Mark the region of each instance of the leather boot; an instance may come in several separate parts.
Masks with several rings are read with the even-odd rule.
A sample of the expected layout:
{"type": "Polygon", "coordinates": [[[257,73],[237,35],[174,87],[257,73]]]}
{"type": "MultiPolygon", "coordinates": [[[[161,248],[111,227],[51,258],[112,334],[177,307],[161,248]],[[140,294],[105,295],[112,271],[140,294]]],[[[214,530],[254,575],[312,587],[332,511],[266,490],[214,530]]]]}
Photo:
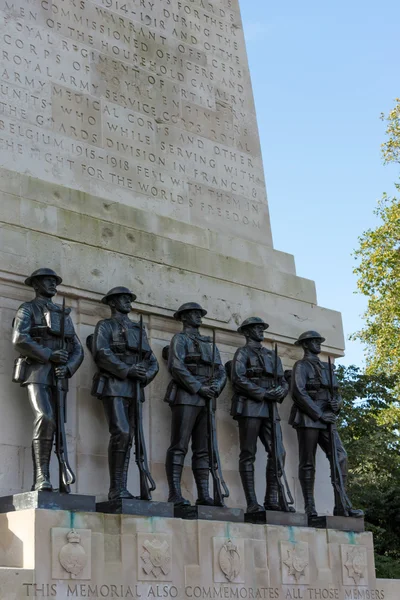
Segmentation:
{"type": "Polygon", "coordinates": [[[267,469],[267,486],[264,504],[265,509],[268,510],[288,512],[296,512],[294,507],[289,504],[286,510],[279,496],[279,491],[278,482],[276,477],[274,471],[267,469]]]}
{"type": "Polygon", "coordinates": [[[335,516],[346,516],[356,518],[364,518],[364,512],[360,509],[356,509],[350,506],[347,510],[347,515],[342,507],[342,503],[339,495],[335,490],[334,494],[335,498],[335,504],[333,514],[335,516]]]}
{"type": "Polygon", "coordinates": [[[254,471],[240,471],[240,475],[246,499],[247,505],[247,512],[250,513],[264,512],[264,508],[258,504],[255,492],[254,481],[254,471]]]}
{"type": "Polygon", "coordinates": [[[32,451],[34,459],[34,475],[35,479],[34,484],[34,490],[41,491],[52,491],[53,489],[50,480],[49,468],[52,446],[52,440],[39,440],[35,439],[32,443],[32,451]]]}
{"type": "Polygon", "coordinates": [[[132,499],[135,497],[127,490],[127,483],[129,466],[131,450],[131,444],[126,451],[124,464],[122,478],[122,491],[124,494],[123,498],[132,499]]]}
{"type": "Polygon", "coordinates": [[[126,457],[126,451],[120,451],[109,448],[109,461],[110,483],[110,487],[108,497],[109,500],[123,499],[133,497],[123,488],[124,469],[126,457]]]}
{"type": "Polygon", "coordinates": [[[266,479],[267,485],[265,498],[264,502],[264,506],[266,510],[278,511],[282,510],[280,505],[277,480],[275,473],[272,470],[267,468],[266,479]]]}
{"type": "Polygon", "coordinates": [[[31,451],[33,467],[33,483],[31,487],[31,491],[34,491],[35,489],[36,480],[37,474],[36,464],[35,457],[33,441],[32,442],[31,447],[31,451]]]}
{"type": "Polygon", "coordinates": [[[190,505],[190,503],[187,499],[183,498],[181,491],[181,480],[183,465],[174,463],[173,458],[167,457],[166,464],[166,471],[169,488],[169,493],[168,502],[172,502],[176,505],[190,505]]]}
{"type": "Polygon", "coordinates": [[[214,506],[214,502],[209,493],[209,469],[194,469],[193,472],[197,488],[198,494],[198,498],[196,501],[196,505],[214,506]]]}
{"type": "Polygon", "coordinates": [[[313,518],[318,516],[315,505],[314,492],[314,485],[315,475],[313,472],[312,474],[302,475],[300,478],[300,482],[303,494],[304,502],[305,512],[309,518],[313,518]]]}

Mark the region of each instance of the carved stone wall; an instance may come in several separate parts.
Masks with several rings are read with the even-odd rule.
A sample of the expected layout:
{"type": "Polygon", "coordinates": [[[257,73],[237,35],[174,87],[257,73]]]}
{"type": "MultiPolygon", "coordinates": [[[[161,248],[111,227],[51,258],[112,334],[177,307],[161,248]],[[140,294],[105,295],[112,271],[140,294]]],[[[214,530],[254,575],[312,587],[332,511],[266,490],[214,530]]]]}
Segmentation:
{"type": "Polygon", "coordinates": [[[29,597],[81,598],[135,598],[140,599],[169,598],[181,600],[205,599],[282,600],[398,600],[399,582],[380,581],[375,578],[372,533],[356,534],[325,530],[168,519],[82,513],[74,515],[64,511],[32,510],[0,515],[0,539],[11,534],[18,538],[21,545],[19,561],[0,569],[1,600],[18,600],[29,597]],[[7,592],[11,573],[15,577],[12,595],[7,592]],[[29,522],[35,523],[32,528],[20,526],[29,522]]]}

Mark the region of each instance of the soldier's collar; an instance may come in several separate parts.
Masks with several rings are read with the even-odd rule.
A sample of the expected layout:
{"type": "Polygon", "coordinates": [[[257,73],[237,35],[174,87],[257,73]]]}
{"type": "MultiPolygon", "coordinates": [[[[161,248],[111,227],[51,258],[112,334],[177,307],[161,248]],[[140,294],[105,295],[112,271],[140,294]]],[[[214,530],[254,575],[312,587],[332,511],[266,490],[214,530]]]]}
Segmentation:
{"type": "Polygon", "coordinates": [[[320,361],[319,355],[312,353],[308,351],[308,352],[305,353],[304,358],[306,360],[310,362],[313,362],[322,364],[321,359],[320,361]]]}
{"type": "Polygon", "coordinates": [[[246,344],[249,347],[255,350],[262,350],[263,348],[263,347],[262,343],[255,340],[249,339],[248,340],[246,344]]]}
{"type": "Polygon", "coordinates": [[[122,313],[118,313],[112,316],[119,322],[122,323],[131,323],[131,321],[128,316],[128,315],[122,313]]]}

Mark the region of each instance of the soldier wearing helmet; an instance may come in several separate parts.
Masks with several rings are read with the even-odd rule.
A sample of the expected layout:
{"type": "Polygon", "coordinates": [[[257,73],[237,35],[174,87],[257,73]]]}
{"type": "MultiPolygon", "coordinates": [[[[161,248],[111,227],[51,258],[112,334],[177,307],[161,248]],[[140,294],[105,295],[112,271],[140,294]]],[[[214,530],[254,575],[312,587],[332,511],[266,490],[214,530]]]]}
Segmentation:
{"type": "Polygon", "coordinates": [[[169,387],[166,400],[171,405],[172,415],[171,444],[167,451],[166,462],[166,470],[169,487],[169,501],[177,505],[188,505],[189,501],[182,497],[181,488],[182,471],[190,440],[192,440],[192,468],[198,491],[197,505],[215,505],[209,494],[209,461],[207,439],[207,419],[206,400],[218,398],[226,383],[226,374],[217,348],[215,358],[214,379],[210,380],[212,369],[212,341],[210,337],[203,336],[198,332],[203,318],[207,313],[200,305],[194,302],[182,304],[173,317],[183,323],[183,330],[173,337],[169,350],[168,367],[173,379],[173,385],[169,387]]]}
{"type": "MultiPolygon", "coordinates": [[[[294,345],[301,346],[304,350],[304,357],[295,363],[292,376],[292,391],[293,405],[289,422],[297,431],[299,450],[299,478],[303,493],[306,514],[311,518],[317,516],[314,497],[315,465],[316,451],[318,444],[326,455],[332,465],[330,434],[328,428],[329,423],[335,425],[342,403],[336,377],[333,373],[333,382],[334,394],[332,399],[330,391],[329,365],[319,359],[322,343],[326,340],[317,331],[307,331],[300,335],[294,345]]],[[[336,441],[338,465],[345,485],[347,477],[347,455],[335,426],[332,431],[336,441]]],[[[343,511],[339,497],[335,491],[335,500],[334,515],[342,515],[343,511]]],[[[362,517],[364,512],[351,508],[348,516],[362,517]]]]}
{"type": "Polygon", "coordinates": [[[19,308],[13,323],[12,343],[21,356],[16,362],[13,381],[27,388],[28,396],[34,415],[34,422],[32,446],[32,454],[34,470],[34,481],[32,489],[42,491],[52,491],[49,469],[52,445],[56,429],[56,394],[57,378],[63,380],[64,392],[67,388],[67,381],[77,370],[83,361],[83,350],[69,315],[71,309],[66,309],[65,328],[64,333],[66,348],[62,350],[63,342],[61,335],[61,318],[62,308],[52,301],[62,280],[51,268],[40,268],[35,271],[25,280],[25,284],[35,289],[35,299],[22,304],[19,308]]]}
{"type": "MultiPolygon", "coordinates": [[[[239,425],[240,447],[239,470],[246,499],[248,513],[255,513],[266,510],[284,510],[280,502],[277,479],[282,473],[275,473],[275,466],[272,456],[272,435],[271,402],[282,402],[287,395],[289,387],[284,377],[281,361],[278,357],[277,371],[278,385],[274,386],[275,354],[263,346],[264,331],[270,326],[258,317],[250,317],[243,322],[237,331],[246,337],[246,345],[237,350],[231,365],[231,379],[234,391],[231,414],[237,420],[239,425]],[[259,437],[268,454],[266,470],[266,491],[264,503],[264,508],[258,504],[255,491],[254,478],[254,465],[259,437]]],[[[277,446],[281,465],[284,466],[285,456],[279,417],[276,423],[277,446]]]]}
{"type": "Polygon", "coordinates": [[[108,452],[110,480],[109,500],[130,499],[134,497],[127,489],[128,470],[134,429],[134,400],[136,396],[137,380],[141,383],[141,401],[144,401],[144,388],[154,379],[159,369],[158,362],[149,345],[145,329],[143,327],[142,346],[143,360],[139,364],[138,359],[140,324],[129,319],[128,315],[132,308],[131,304],[137,298],[128,288],[121,286],[111,289],[100,301],[111,308],[111,317],[98,322],[92,340],[87,340],[100,373],[95,374],[92,394],[102,400],[109,428],[110,436],[108,452]]]}

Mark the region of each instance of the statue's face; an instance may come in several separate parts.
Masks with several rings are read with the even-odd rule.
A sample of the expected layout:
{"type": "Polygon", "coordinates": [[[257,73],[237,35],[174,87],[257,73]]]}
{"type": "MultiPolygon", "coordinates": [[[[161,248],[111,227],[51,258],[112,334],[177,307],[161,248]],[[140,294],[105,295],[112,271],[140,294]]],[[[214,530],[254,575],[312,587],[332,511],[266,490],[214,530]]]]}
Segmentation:
{"type": "Polygon", "coordinates": [[[54,296],[57,292],[57,279],[53,276],[40,276],[35,278],[34,278],[32,283],[33,287],[37,293],[43,296],[50,298],[54,296]]]}
{"type": "Polygon", "coordinates": [[[248,326],[245,330],[245,334],[248,338],[258,342],[262,342],[264,338],[264,326],[261,324],[255,324],[248,326]]]}
{"type": "Polygon", "coordinates": [[[114,308],[118,311],[124,314],[128,314],[131,310],[132,298],[130,294],[120,294],[118,295],[112,296],[109,302],[110,307],[114,308]]]}
{"type": "Polygon", "coordinates": [[[193,310],[184,311],[181,315],[181,320],[185,326],[190,326],[199,328],[202,323],[202,313],[201,311],[197,309],[193,309],[193,310]]]}
{"type": "Polygon", "coordinates": [[[308,349],[311,353],[315,354],[319,354],[321,351],[321,343],[320,339],[309,339],[304,342],[304,348],[308,349]]]}

